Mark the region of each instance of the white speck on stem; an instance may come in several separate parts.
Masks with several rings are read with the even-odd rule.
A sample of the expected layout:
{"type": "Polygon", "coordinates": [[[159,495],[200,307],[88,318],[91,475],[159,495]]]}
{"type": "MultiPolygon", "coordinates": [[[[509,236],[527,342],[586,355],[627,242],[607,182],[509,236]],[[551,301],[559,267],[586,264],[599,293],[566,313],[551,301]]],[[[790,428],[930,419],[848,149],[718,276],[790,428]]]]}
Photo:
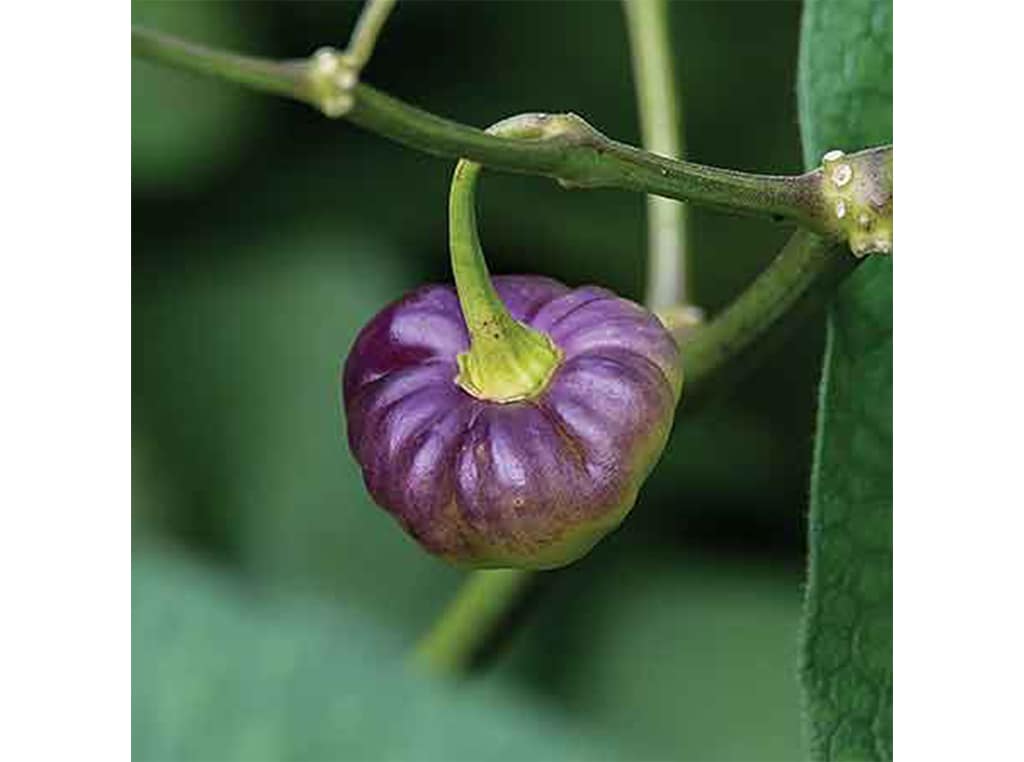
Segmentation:
{"type": "Polygon", "coordinates": [[[841,199],[836,201],[835,209],[836,217],[840,219],[844,218],[846,214],[846,207],[845,202],[841,199]]]}
{"type": "Polygon", "coordinates": [[[832,180],[836,187],[842,187],[849,183],[853,175],[853,171],[850,165],[844,163],[836,167],[832,173],[832,180]]]}
{"type": "Polygon", "coordinates": [[[337,51],[329,47],[324,47],[316,50],[313,57],[315,66],[318,72],[324,75],[329,75],[333,73],[337,66],[337,51]]]}

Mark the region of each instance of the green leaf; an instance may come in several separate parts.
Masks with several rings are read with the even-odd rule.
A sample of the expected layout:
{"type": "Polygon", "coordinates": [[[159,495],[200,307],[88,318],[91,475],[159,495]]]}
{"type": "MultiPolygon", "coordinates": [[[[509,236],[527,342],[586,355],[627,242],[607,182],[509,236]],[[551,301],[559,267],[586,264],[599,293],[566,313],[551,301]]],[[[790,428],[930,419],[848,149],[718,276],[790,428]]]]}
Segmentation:
{"type": "Polygon", "coordinates": [[[352,606],[330,607],[314,600],[257,595],[213,571],[164,552],[146,550],[133,557],[132,624],[132,758],[136,760],[357,760],[586,760],[608,758],[587,732],[551,710],[538,711],[498,684],[449,685],[430,681],[405,671],[394,639],[353,614],[352,606]]]}
{"type": "MultiPolygon", "coordinates": [[[[831,314],[822,384],[811,501],[809,581],[806,600],[802,673],[812,755],[824,759],[892,759],[892,260],[876,256],[862,265],[841,289],[831,314]]],[[[849,151],[892,141],[892,6],[888,0],[808,0],[804,10],[799,79],[800,112],[807,166],[817,166],[824,151],[835,148],[849,151]]]]}

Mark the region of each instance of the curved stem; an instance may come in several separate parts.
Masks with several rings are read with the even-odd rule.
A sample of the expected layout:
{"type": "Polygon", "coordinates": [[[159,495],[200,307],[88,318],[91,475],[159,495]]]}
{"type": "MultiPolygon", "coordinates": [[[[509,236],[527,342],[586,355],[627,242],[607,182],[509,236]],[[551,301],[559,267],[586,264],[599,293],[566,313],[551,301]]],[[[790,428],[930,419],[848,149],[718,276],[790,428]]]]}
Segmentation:
{"type": "MultiPolygon", "coordinates": [[[[530,397],[545,387],[559,364],[561,353],[549,337],[514,319],[509,312],[492,284],[478,234],[475,210],[475,192],[481,164],[461,159],[454,170],[449,199],[449,225],[451,263],[460,305],[470,338],[470,350],[458,356],[459,373],[456,382],[467,392],[478,398],[501,402],[512,402],[530,397]]],[[[487,130],[504,136],[534,139],[566,128],[560,121],[545,115],[525,114],[502,121],[487,130]]]]}
{"type": "Polygon", "coordinates": [[[456,165],[450,189],[449,208],[449,240],[452,270],[464,319],[471,337],[474,341],[485,340],[484,329],[489,322],[499,322],[508,317],[508,311],[491,283],[489,271],[484,257],[477,227],[475,208],[475,192],[481,164],[462,160],[456,165]]]}
{"type": "MultiPolygon", "coordinates": [[[[623,0],[644,146],[648,151],[672,157],[682,157],[684,152],[681,113],[669,35],[667,0],[623,0]]],[[[647,304],[654,310],[691,301],[687,261],[688,245],[688,218],[686,206],[677,201],[657,196],[647,196],[648,244],[647,304]]]]}
{"type": "Polygon", "coordinates": [[[425,112],[360,83],[338,77],[335,68],[318,66],[316,59],[278,62],[223,52],[138,27],[132,27],[132,51],[135,55],[302,101],[393,140],[431,154],[454,158],[465,158],[502,170],[549,176],[570,187],[605,187],[636,191],[703,204],[727,210],[789,218],[806,227],[827,234],[835,231],[820,199],[820,170],[796,176],[759,175],[701,165],[661,156],[609,139],[578,117],[562,116],[577,121],[577,129],[548,139],[528,141],[499,137],[425,112]],[[345,108],[335,108],[335,102],[344,100],[345,108]]]}

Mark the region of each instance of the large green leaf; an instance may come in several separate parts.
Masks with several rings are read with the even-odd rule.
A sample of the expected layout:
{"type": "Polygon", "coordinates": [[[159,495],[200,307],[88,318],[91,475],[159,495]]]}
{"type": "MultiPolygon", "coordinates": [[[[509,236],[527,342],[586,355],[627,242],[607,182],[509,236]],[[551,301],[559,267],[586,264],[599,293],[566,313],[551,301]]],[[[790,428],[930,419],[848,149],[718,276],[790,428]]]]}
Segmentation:
{"type": "Polygon", "coordinates": [[[420,678],[404,669],[395,639],[356,616],[352,606],[328,607],[311,599],[256,596],[225,577],[169,554],[147,550],[133,558],[132,623],[132,758],[139,761],[206,760],[250,762],[296,760],[571,760],[602,759],[605,754],[587,731],[554,712],[531,708],[500,684],[452,686],[420,678]]]}
{"type": "MultiPolygon", "coordinates": [[[[822,383],[810,516],[810,557],[802,672],[812,755],[825,759],[891,759],[892,744],[892,258],[875,258],[863,264],[839,292],[831,317],[822,383]]],[[[808,0],[804,11],[799,80],[800,112],[807,166],[815,166],[825,150],[836,148],[848,151],[892,141],[892,9],[890,0],[808,0]]]]}

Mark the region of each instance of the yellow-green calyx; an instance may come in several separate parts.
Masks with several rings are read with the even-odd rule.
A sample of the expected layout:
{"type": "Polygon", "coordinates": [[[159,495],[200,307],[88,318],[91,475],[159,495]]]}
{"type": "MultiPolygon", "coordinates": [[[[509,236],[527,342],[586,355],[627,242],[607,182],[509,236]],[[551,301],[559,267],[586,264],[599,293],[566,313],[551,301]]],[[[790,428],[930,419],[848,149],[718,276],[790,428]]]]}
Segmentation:
{"type": "MultiPolygon", "coordinates": [[[[562,353],[549,336],[518,321],[511,315],[492,284],[477,232],[475,209],[475,189],[481,165],[463,159],[457,164],[452,181],[449,200],[449,238],[452,268],[460,305],[470,338],[470,349],[457,357],[459,372],[455,382],[468,393],[478,398],[498,402],[512,402],[530,398],[544,390],[560,363],[562,353]]],[[[511,137],[536,138],[551,134],[559,134],[572,124],[541,114],[527,114],[497,123],[488,132],[511,137]]]]}
{"type": "Polygon", "coordinates": [[[826,206],[825,215],[831,226],[848,241],[851,251],[858,257],[874,254],[893,254],[893,233],[892,146],[848,155],[837,149],[827,152],[822,159],[821,191],[826,206]]]}
{"type": "Polygon", "coordinates": [[[478,398],[500,402],[511,402],[530,398],[543,391],[557,368],[561,357],[561,352],[547,335],[530,328],[517,321],[505,311],[495,315],[489,322],[477,326],[476,332],[471,328],[471,348],[457,357],[459,372],[456,382],[467,392],[478,398]]]}

